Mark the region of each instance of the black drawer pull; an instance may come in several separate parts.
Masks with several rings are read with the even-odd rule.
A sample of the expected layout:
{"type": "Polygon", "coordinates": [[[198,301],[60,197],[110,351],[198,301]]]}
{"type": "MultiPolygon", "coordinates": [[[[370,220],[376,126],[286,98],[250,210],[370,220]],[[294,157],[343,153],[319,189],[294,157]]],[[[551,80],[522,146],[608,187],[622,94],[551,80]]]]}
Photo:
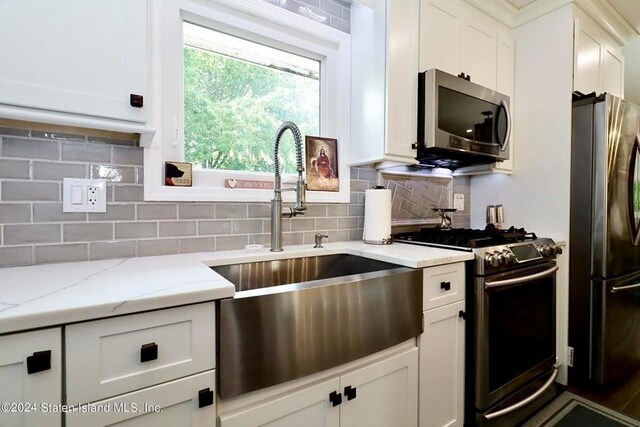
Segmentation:
{"type": "Polygon", "coordinates": [[[158,356],[158,347],[156,343],[149,343],[141,346],[140,355],[140,362],[142,363],[154,360],[157,360],[158,356]]]}
{"type": "Polygon", "coordinates": [[[459,317],[466,320],[466,318],[467,316],[465,311],[461,310],[459,312],[459,317]]]}
{"type": "Polygon", "coordinates": [[[451,290],[451,282],[441,282],[440,287],[442,290],[449,291],[451,290]]]}
{"type": "Polygon", "coordinates": [[[143,96],[141,95],[134,94],[130,94],[130,105],[133,107],[138,108],[142,108],[143,106],[143,96]]]}
{"type": "Polygon", "coordinates": [[[346,396],[347,400],[354,400],[357,396],[357,392],[356,394],[357,389],[356,387],[347,386],[344,390],[344,395],[346,396]]]}
{"type": "Polygon", "coordinates": [[[214,401],[214,392],[209,388],[205,388],[207,389],[200,390],[198,393],[199,404],[199,408],[201,408],[212,405],[214,401]]]}
{"type": "Polygon", "coordinates": [[[340,405],[342,402],[342,396],[341,394],[336,392],[337,391],[334,391],[330,393],[329,398],[330,402],[332,403],[333,407],[340,405]]]}
{"type": "Polygon", "coordinates": [[[27,356],[27,370],[28,374],[33,374],[39,372],[45,371],[51,369],[51,350],[44,351],[34,352],[32,356],[27,356]]]}

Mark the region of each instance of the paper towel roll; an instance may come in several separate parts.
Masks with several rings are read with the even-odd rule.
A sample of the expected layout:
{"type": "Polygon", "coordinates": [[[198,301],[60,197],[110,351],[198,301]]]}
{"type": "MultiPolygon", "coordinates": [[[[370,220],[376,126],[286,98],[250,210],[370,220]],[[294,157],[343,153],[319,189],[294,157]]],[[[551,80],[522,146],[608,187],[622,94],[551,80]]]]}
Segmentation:
{"type": "Polygon", "coordinates": [[[363,239],[365,243],[372,244],[392,244],[391,233],[391,206],[392,198],[390,189],[369,189],[365,191],[365,205],[364,224],[363,239]]]}

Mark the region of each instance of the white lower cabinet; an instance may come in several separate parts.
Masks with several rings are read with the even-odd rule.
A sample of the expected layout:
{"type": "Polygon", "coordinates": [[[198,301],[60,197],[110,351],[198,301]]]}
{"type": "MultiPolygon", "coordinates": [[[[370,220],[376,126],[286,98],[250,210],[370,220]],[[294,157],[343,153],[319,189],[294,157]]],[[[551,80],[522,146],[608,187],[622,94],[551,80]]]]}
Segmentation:
{"type": "Polygon", "coordinates": [[[464,418],[465,316],[465,263],[454,263],[424,269],[423,308],[424,333],[418,339],[419,354],[419,426],[427,427],[463,426],[464,418]]]}
{"type": "Polygon", "coordinates": [[[61,374],[61,328],[56,328],[31,332],[0,336],[0,404],[4,404],[0,412],[0,426],[5,427],[54,427],[61,426],[61,415],[59,411],[53,412],[61,402],[62,379],[61,374]]]}
{"type": "Polygon", "coordinates": [[[276,399],[249,408],[220,416],[220,427],[247,427],[258,426],[281,427],[315,426],[320,427],[377,427],[405,427],[417,425],[418,350],[415,348],[353,371],[276,399]]]}
{"type": "Polygon", "coordinates": [[[96,402],[90,405],[81,405],[79,411],[68,413],[66,417],[66,427],[96,427],[116,425],[120,427],[161,427],[168,426],[195,427],[214,426],[216,417],[215,392],[215,371],[206,372],[102,401],[96,402]]]}
{"type": "Polygon", "coordinates": [[[420,427],[462,426],[464,421],[464,375],[465,323],[464,319],[465,301],[454,303],[424,312],[424,332],[420,339],[420,427]]]}

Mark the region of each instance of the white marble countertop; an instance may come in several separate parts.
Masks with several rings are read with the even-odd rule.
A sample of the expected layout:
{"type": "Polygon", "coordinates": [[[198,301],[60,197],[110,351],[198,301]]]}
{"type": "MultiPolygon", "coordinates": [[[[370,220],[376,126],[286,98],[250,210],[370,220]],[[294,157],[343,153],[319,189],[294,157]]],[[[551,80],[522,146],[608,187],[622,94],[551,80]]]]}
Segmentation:
{"type": "Polygon", "coordinates": [[[273,254],[267,247],[256,251],[244,250],[135,258],[73,263],[56,264],[0,269],[0,333],[4,333],[75,322],[232,297],[234,293],[233,285],[208,267],[237,262],[247,262],[305,256],[347,253],[416,268],[465,261],[473,258],[472,253],[396,243],[386,246],[369,245],[359,242],[326,243],[324,249],[314,249],[309,245],[285,247],[283,252],[273,254]]]}

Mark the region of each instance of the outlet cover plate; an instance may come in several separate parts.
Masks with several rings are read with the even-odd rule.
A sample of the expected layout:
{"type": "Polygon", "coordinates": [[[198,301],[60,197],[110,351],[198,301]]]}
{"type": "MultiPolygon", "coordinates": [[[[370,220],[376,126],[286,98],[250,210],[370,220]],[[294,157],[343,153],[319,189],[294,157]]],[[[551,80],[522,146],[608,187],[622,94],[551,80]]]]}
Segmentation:
{"type": "Polygon", "coordinates": [[[454,195],[454,200],[453,207],[458,210],[464,210],[464,194],[457,193],[455,194],[454,195]]]}
{"type": "Polygon", "coordinates": [[[107,181],[100,179],[85,179],[63,178],[63,212],[83,212],[106,213],[107,191],[107,181]],[[78,188],[81,196],[78,200],[72,201],[72,190],[74,187],[77,195],[78,188]],[[90,198],[90,187],[95,189],[90,198]]]}

